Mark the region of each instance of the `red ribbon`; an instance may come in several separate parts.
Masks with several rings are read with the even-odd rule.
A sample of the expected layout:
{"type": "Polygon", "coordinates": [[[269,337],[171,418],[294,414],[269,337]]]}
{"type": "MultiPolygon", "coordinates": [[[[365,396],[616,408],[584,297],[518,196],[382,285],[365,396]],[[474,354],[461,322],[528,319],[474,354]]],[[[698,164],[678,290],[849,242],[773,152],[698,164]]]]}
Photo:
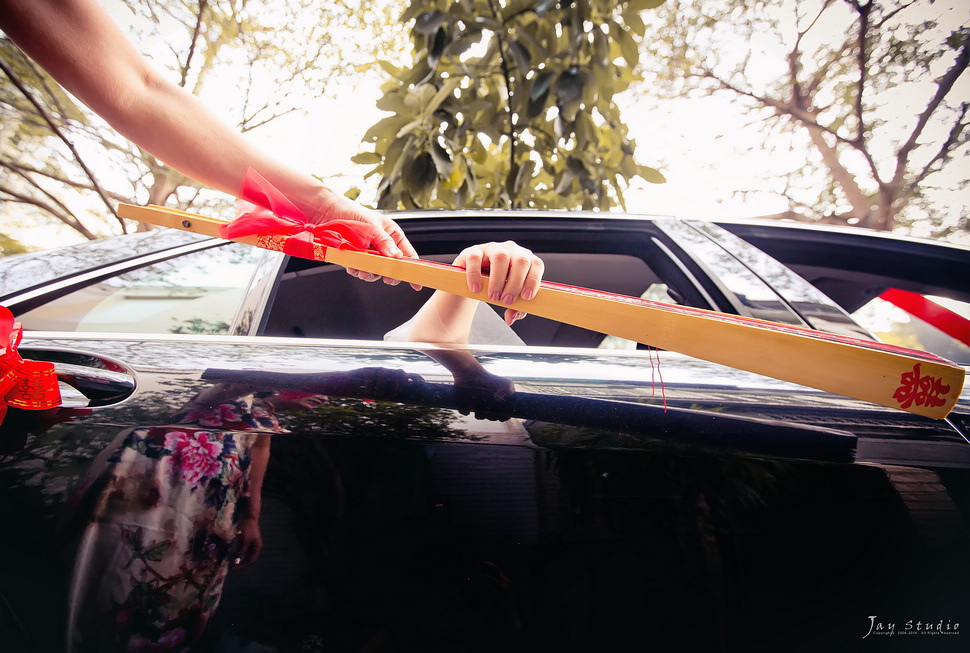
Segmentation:
{"type": "Polygon", "coordinates": [[[264,240],[260,245],[298,257],[322,260],[326,246],[359,251],[366,250],[378,235],[377,228],[365,222],[350,220],[332,220],[322,224],[311,223],[300,210],[267,180],[250,168],[247,172],[240,198],[246,202],[239,205],[236,219],[220,228],[220,236],[230,239],[256,235],[264,240]]]}
{"type": "Polygon", "coordinates": [[[891,303],[901,309],[933,326],[965,344],[970,345],[970,320],[955,312],[918,293],[903,290],[896,288],[889,288],[881,294],[880,298],[891,303]]]}
{"type": "Polygon", "coordinates": [[[0,306],[0,385],[0,422],[6,413],[7,406],[33,410],[42,410],[56,407],[62,404],[54,364],[47,362],[26,360],[21,357],[17,350],[22,338],[22,328],[20,322],[15,322],[12,314],[6,307],[0,306]]]}

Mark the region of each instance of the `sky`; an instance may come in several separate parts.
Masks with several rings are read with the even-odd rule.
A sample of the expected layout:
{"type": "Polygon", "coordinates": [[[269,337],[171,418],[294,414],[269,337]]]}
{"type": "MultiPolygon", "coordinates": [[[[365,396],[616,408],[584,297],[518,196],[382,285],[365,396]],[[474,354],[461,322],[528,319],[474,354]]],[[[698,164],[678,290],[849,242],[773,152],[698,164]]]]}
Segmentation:
{"type": "MultiPolygon", "coordinates": [[[[766,152],[744,147],[738,137],[751,138],[744,126],[749,119],[735,104],[722,97],[665,101],[661,108],[633,93],[618,98],[632,137],[637,141],[637,158],[640,163],[659,168],[668,180],[665,184],[649,184],[637,178],[624,193],[630,212],[709,218],[727,218],[761,216],[783,212],[789,207],[781,198],[759,193],[741,195],[735,191],[753,188],[775,168],[789,163],[770,158],[766,152]]],[[[352,164],[349,159],[361,149],[361,140],[366,130],[386,114],[375,107],[383,80],[378,72],[353,84],[345,80],[328,95],[308,101],[306,110],[251,133],[249,137],[259,146],[298,169],[322,175],[328,185],[341,192],[355,186],[363,188],[362,201],[373,203],[377,180],[361,181],[368,168],[352,164]]],[[[73,231],[53,225],[40,228],[9,229],[10,235],[32,245],[46,247],[82,240],[73,231]]],[[[209,85],[201,98],[218,114],[231,123],[224,99],[235,90],[209,85]]],[[[123,30],[132,30],[131,14],[120,0],[101,0],[123,30]]],[[[950,165],[953,183],[970,178],[970,157],[950,165]]],[[[163,53],[168,45],[162,42],[137,42],[137,46],[144,51],[163,53]]],[[[950,200],[956,206],[967,201],[958,195],[950,200]]],[[[966,96],[970,98],[970,80],[965,80],[966,96]]],[[[959,6],[964,0],[949,0],[959,6]]],[[[805,156],[793,151],[791,157],[805,156]]],[[[936,8],[949,3],[935,3],[936,8]]]]}

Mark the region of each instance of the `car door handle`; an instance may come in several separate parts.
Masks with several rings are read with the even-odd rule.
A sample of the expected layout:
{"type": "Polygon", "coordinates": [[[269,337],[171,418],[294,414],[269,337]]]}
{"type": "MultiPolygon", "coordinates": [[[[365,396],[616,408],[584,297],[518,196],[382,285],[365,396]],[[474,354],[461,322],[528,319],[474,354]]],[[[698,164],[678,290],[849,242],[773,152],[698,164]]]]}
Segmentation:
{"type": "Polygon", "coordinates": [[[60,362],[54,364],[58,380],[76,389],[90,400],[90,406],[100,406],[120,401],[132,394],[135,388],[135,381],[133,377],[125,373],[60,362]]]}

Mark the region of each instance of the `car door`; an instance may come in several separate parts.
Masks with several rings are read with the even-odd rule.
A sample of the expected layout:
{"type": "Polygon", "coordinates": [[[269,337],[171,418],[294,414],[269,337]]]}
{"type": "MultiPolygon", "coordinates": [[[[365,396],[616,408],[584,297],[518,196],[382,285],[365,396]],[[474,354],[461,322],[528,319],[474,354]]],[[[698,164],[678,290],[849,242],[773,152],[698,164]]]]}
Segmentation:
{"type": "MultiPolygon", "coordinates": [[[[912,608],[941,619],[962,608],[952,580],[965,578],[964,531],[957,500],[969,459],[949,426],[664,352],[583,347],[480,345],[456,353],[485,371],[473,385],[458,384],[449,352],[429,344],[396,342],[291,331],[276,306],[313,314],[312,326],[352,305],[345,295],[309,295],[327,275],[349,279],[341,270],[322,272],[292,261],[260,277],[258,261],[247,274],[237,316],[253,297],[276,297],[233,323],[259,329],[261,336],[192,332],[30,331],[19,349],[26,358],[57,361],[65,382],[65,404],[53,414],[19,414],[0,429],[8,447],[0,463],[0,504],[6,536],[0,542],[4,640],[14,649],[181,647],[372,648],[391,645],[411,650],[581,650],[620,648],[634,639],[661,648],[776,650],[798,614],[824,626],[804,637],[810,647],[864,637],[875,600],[888,618],[912,608]],[[257,496],[262,547],[251,568],[233,566],[253,540],[243,522],[257,496]],[[66,385],[65,364],[89,367],[91,380],[66,385]],[[911,475],[893,478],[888,460],[911,475]],[[935,471],[945,459],[958,473],[935,471]]],[[[618,281],[692,302],[716,296],[693,259],[671,256],[678,244],[647,224],[565,229],[575,223],[523,222],[523,234],[563,255],[564,273],[583,256],[604,253],[603,231],[620,238],[620,252],[609,249],[606,270],[623,270],[618,281]]],[[[416,296],[410,289],[354,282],[375,306],[373,334],[398,318],[388,308],[391,295],[416,296]]],[[[139,272],[131,302],[145,303],[145,276],[139,272]]],[[[163,303],[190,306],[197,298],[179,300],[163,285],[163,303]]],[[[184,312],[165,314],[164,324],[191,322],[184,312]]],[[[447,256],[454,240],[441,238],[440,256],[447,256]]],[[[588,338],[554,330],[551,338],[588,338]]]]}

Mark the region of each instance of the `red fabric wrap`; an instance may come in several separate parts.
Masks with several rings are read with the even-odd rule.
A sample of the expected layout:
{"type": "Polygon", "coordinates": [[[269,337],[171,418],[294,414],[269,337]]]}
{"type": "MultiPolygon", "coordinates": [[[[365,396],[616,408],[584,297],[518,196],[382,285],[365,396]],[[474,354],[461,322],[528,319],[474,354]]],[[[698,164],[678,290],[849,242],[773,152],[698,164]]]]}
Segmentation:
{"type": "Polygon", "coordinates": [[[921,294],[890,287],[881,294],[880,298],[891,303],[912,315],[924,321],[965,344],[970,345],[970,320],[955,312],[937,303],[921,294]]]}
{"type": "Polygon", "coordinates": [[[237,217],[230,223],[220,227],[220,236],[228,239],[255,236],[265,239],[259,245],[295,256],[312,259],[322,259],[326,246],[359,251],[366,250],[378,235],[377,228],[365,222],[350,220],[334,220],[321,224],[310,223],[301,211],[277,189],[254,170],[248,169],[240,197],[243,201],[237,208],[237,217]]]}
{"type": "Polygon", "coordinates": [[[42,410],[56,407],[62,404],[55,370],[53,363],[24,360],[17,351],[22,337],[22,330],[20,322],[15,322],[12,314],[6,307],[0,306],[0,385],[0,422],[5,414],[8,406],[33,410],[42,410]]]}

